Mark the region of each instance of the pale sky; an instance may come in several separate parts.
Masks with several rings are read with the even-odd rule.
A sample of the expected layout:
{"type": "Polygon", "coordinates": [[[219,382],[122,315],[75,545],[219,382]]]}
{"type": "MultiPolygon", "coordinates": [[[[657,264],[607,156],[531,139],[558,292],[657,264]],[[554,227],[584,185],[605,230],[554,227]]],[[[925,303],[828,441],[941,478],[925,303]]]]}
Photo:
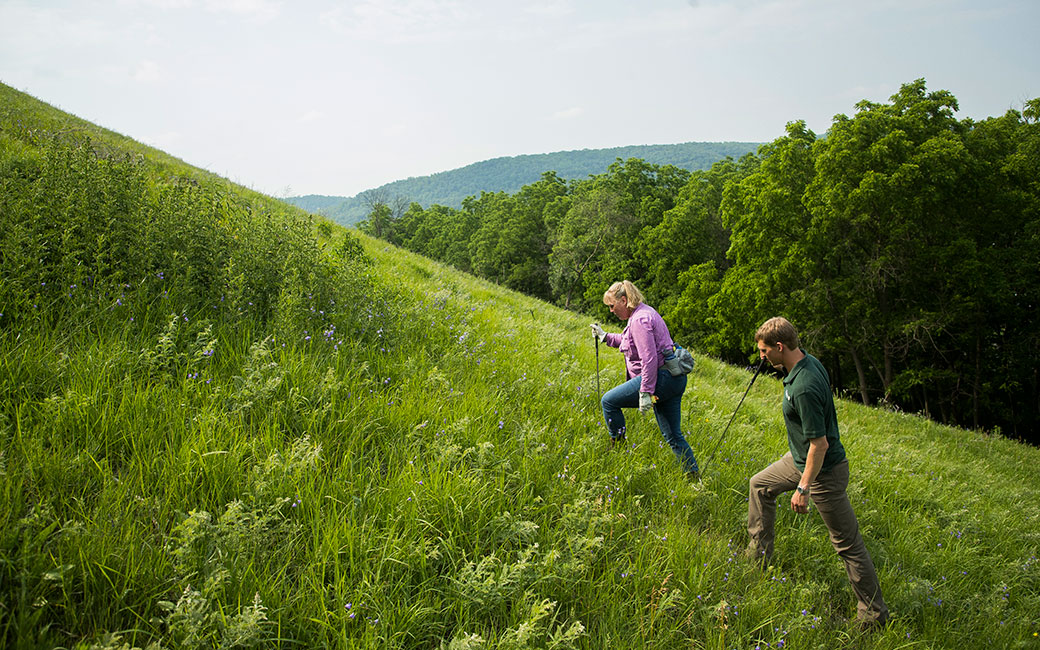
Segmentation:
{"type": "Polygon", "coordinates": [[[275,196],[313,194],[348,196],[395,180],[445,171],[490,158],[576,149],[707,141],[773,141],[790,121],[803,120],[819,135],[827,130],[835,114],[854,114],[858,100],[886,103],[902,84],[924,77],[929,90],[949,90],[959,101],[958,119],[996,117],[1040,94],[1040,1],[1029,0],[341,0],[0,0],[0,81],[73,114],[157,148],[241,184],[275,196]]]}

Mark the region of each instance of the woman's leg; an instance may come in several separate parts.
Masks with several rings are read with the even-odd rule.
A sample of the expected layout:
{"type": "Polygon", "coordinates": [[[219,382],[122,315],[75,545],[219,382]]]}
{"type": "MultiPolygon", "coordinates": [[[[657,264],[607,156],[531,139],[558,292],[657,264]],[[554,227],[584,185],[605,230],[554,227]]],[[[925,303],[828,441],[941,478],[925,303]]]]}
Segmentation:
{"type": "Polygon", "coordinates": [[[636,408],[639,404],[639,390],[641,382],[640,377],[635,377],[606,392],[601,399],[601,405],[604,417],[612,440],[617,441],[625,439],[625,418],[622,411],[623,408],[636,408]]]}
{"type": "Polygon", "coordinates": [[[698,472],[698,466],[692,449],[686,440],[681,429],[681,399],[687,384],[687,375],[674,376],[663,370],[658,373],[658,378],[656,391],[658,400],[654,407],[655,416],[662,435],[671,448],[678,459],[684,471],[692,474],[698,472]]]}

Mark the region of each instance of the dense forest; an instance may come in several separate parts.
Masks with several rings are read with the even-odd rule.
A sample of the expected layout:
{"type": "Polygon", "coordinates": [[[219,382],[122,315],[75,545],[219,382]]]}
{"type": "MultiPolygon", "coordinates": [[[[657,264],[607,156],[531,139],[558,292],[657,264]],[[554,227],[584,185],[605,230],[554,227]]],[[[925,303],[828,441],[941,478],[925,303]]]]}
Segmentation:
{"type": "Polygon", "coordinates": [[[838,115],[822,138],[799,121],[789,123],[785,135],[736,160],[727,157],[706,170],[691,171],[634,158],[616,160],[605,172],[579,181],[550,172],[514,193],[486,192],[465,199],[460,208],[413,203],[406,211],[378,202],[359,227],[365,232],[516,290],[607,319],[600,295],[613,280],[632,279],[664,315],[679,342],[730,362],[747,363],[754,327],[770,315],[785,314],[800,328],[806,346],[826,363],[836,388],[865,403],[918,412],[945,423],[990,430],[1036,442],[1040,407],[1040,380],[1036,350],[1040,277],[1040,99],[1030,100],[1023,109],[980,121],[955,119],[959,103],[948,90],[929,91],[923,79],[903,85],[888,103],[859,102],[854,116],[838,115]]]}
{"type": "Polygon", "coordinates": [[[600,149],[589,149],[504,157],[474,163],[458,169],[395,181],[350,197],[311,195],[285,198],[287,202],[311,212],[321,214],[344,225],[352,225],[365,218],[376,204],[385,203],[402,210],[413,202],[425,207],[439,205],[459,208],[464,199],[484,191],[514,193],[526,185],[537,182],[543,172],[552,169],[562,179],[584,179],[601,172],[616,159],[637,158],[658,165],[672,165],[688,170],[707,170],[714,162],[727,157],[737,158],[756,149],[760,143],[726,142],[697,142],[665,145],[639,145],[600,149]]]}

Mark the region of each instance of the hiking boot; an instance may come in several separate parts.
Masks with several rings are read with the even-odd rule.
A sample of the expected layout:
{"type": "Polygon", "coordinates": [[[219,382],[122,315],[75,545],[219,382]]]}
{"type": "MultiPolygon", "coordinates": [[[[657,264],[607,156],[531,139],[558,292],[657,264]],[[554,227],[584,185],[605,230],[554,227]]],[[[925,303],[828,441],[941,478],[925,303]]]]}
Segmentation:
{"type": "Polygon", "coordinates": [[[873,633],[883,629],[887,624],[888,620],[887,616],[884,618],[873,619],[863,618],[858,618],[856,624],[859,630],[864,633],[873,633]]]}
{"type": "Polygon", "coordinates": [[[763,552],[753,546],[749,545],[745,551],[745,558],[755,565],[762,569],[766,569],[769,567],[771,558],[763,552]]]}

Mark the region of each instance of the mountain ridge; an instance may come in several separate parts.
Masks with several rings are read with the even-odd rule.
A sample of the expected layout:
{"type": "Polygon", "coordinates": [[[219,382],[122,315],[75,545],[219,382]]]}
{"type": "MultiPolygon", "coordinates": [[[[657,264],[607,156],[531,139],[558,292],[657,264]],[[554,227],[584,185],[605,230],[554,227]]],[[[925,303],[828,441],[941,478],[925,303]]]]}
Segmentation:
{"type": "Polygon", "coordinates": [[[416,202],[425,207],[435,204],[458,208],[465,198],[485,192],[499,192],[514,193],[526,185],[537,181],[544,173],[552,171],[565,180],[580,179],[604,172],[614,161],[636,158],[657,165],[672,165],[692,171],[709,169],[716,161],[730,157],[736,159],[755,151],[762,143],[725,141],[721,142],[690,142],[674,144],[630,145],[599,149],[582,149],[491,158],[454,169],[390,182],[349,197],[311,194],[283,198],[287,202],[310,212],[319,213],[344,225],[351,225],[365,218],[372,202],[416,202]]]}

